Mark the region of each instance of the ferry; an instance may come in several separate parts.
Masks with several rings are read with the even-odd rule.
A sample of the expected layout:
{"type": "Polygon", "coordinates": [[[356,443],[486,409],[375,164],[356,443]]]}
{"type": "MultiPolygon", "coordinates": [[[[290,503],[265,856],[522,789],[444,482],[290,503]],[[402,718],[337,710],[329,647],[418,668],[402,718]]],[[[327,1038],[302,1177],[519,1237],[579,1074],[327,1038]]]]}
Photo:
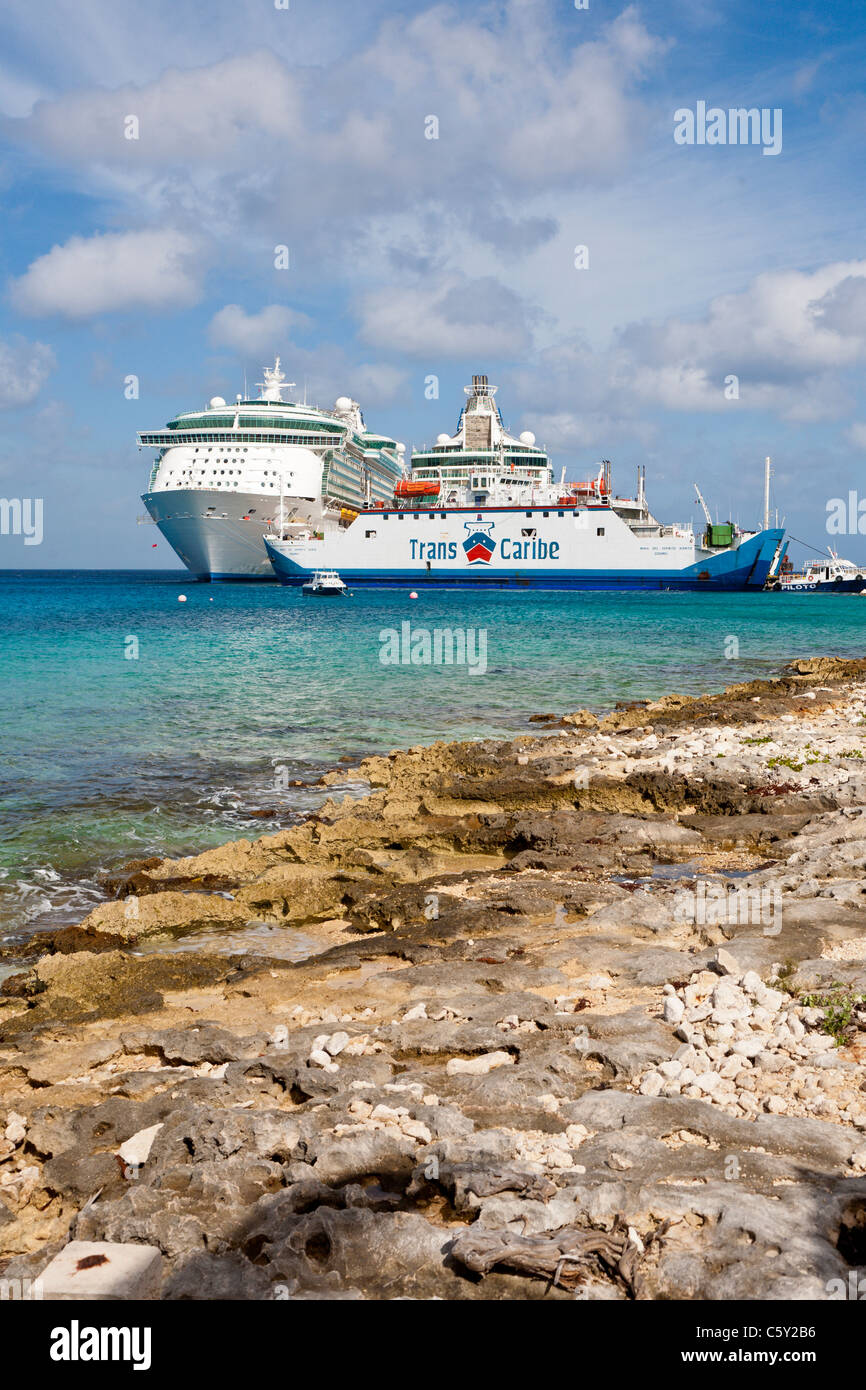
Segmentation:
{"type": "Polygon", "coordinates": [[[336,568],[350,587],[447,587],[603,590],[760,590],[784,555],[784,531],[778,527],[746,532],[732,523],[711,523],[697,536],[691,524],[663,525],[651,514],[646,498],[645,469],[639,468],[637,491],[632,498],[613,495],[610,461],[600,462],[596,476],[582,482],[555,481],[550,461],[529,430],[516,437],[506,429],[486,375],[473,376],[454,436],[440,433],[432,449],[412,453],[409,475],[397,481],[390,502],[367,507],[346,527],[327,521],[322,530],[266,535],[263,541],[277,577],[287,586],[303,585],[317,569],[336,568]]]}
{"type": "Polygon", "coordinates": [[[829,558],[809,562],[803,571],[797,572],[783,565],[779,578],[779,590],[784,593],[861,593],[866,587],[866,566],[858,566],[847,560],[841,559],[831,548],[828,552],[829,558]]]}
{"type": "Polygon", "coordinates": [[[151,518],[191,573],[201,580],[274,580],[273,570],[262,540],[262,528],[277,527],[283,536],[320,527],[327,516],[338,525],[351,521],[362,508],[391,501],[396,482],[404,476],[404,445],[366,428],[359,404],[348,396],[339,397],[330,411],[282,399],[295,383],[287,382],[278,356],[273,367],[265,368],[258,399],[237,398],[232,406],[216,395],[205,409],[175,416],[163,429],[138,434],[139,446],[157,450],[143,501],[151,518]]]}

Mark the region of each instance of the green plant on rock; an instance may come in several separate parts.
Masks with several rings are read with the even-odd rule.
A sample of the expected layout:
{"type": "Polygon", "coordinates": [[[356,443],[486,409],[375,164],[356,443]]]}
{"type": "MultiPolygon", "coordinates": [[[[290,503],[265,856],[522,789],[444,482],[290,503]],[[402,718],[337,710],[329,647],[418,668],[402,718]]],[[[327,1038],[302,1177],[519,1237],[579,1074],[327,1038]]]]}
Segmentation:
{"type": "Polygon", "coordinates": [[[824,1017],[820,1024],[822,1031],[834,1038],[836,1046],[843,1046],[854,1023],[854,1012],[862,1005],[866,1004],[866,995],[856,993],[848,986],[836,981],[827,992],[805,994],[801,996],[801,1003],[810,1008],[816,1007],[824,1010],[824,1017]]]}

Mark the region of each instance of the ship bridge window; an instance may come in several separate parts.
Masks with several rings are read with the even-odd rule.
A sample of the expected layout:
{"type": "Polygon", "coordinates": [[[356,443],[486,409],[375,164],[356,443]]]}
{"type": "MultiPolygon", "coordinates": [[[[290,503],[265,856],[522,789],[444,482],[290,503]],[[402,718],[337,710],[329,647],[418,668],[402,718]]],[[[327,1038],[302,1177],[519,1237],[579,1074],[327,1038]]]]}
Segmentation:
{"type": "Polygon", "coordinates": [[[531,517],[532,513],[531,510],[527,510],[525,514],[527,517],[531,517]]]}
{"type": "Polygon", "coordinates": [[[563,510],[558,510],[557,514],[559,518],[560,517],[564,517],[564,513],[565,514],[563,510]]]}
{"type": "Polygon", "coordinates": [[[596,532],[597,536],[605,536],[605,527],[598,527],[596,532]]]}

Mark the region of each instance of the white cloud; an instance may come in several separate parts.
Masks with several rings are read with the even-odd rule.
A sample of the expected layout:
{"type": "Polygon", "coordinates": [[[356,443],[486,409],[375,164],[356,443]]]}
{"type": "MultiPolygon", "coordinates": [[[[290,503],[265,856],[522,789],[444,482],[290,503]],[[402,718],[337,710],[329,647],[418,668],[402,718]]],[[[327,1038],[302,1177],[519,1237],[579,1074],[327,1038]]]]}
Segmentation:
{"type": "Polygon", "coordinates": [[[866,358],[866,261],[832,263],[809,273],[792,270],[766,272],[756,277],[745,291],[717,297],[698,321],[671,319],[661,323],[632,325],[620,335],[619,346],[634,389],[643,399],[676,410],[723,410],[732,408],[724,393],[726,376],[735,375],[739,383],[739,404],[747,408],[772,409],[793,419],[816,420],[837,414],[846,402],[840,373],[866,358]]]}
{"type": "Polygon", "coordinates": [[[70,318],[85,318],[105,312],[132,309],[177,309],[191,305],[199,300],[201,271],[198,246],[191,237],[171,229],[101,234],[89,238],[77,236],[35,260],[21,278],[12,281],[10,293],[14,307],[24,315],[39,316],[57,314],[70,318]]]}
{"type": "Polygon", "coordinates": [[[289,335],[294,327],[307,326],[310,322],[307,316],[282,305],[267,305],[256,313],[248,313],[239,305],[230,303],[217,312],[212,319],[208,331],[210,340],[214,345],[234,349],[241,357],[254,356],[272,357],[275,352],[284,353],[288,345],[289,335]]]}
{"type": "Polygon", "coordinates": [[[850,442],[856,449],[866,451],[866,423],[860,422],[853,422],[846,433],[850,442]]]}
{"type": "Polygon", "coordinates": [[[29,342],[17,336],[8,340],[0,340],[0,408],[12,408],[27,405],[35,400],[49,375],[56,365],[54,353],[50,347],[40,342],[29,342]]]}
{"type": "Polygon", "coordinates": [[[403,369],[384,363],[362,363],[355,366],[347,366],[345,378],[347,392],[361,402],[376,406],[393,402],[405,388],[409,374],[403,369]]]}
{"type": "Polygon", "coordinates": [[[515,293],[491,277],[471,278],[453,275],[435,278],[435,283],[403,288],[393,287],[375,291],[363,296],[360,302],[360,335],[366,341],[431,362],[440,356],[451,358],[482,355],[516,357],[526,354],[531,345],[531,324],[536,315],[515,293]]]}
{"type": "MultiPolygon", "coordinates": [[[[572,42],[563,43],[554,0],[513,1],[470,18],[460,5],[435,4],[419,13],[391,16],[363,49],[324,58],[325,67],[304,66],[263,49],[186,70],[171,69],[140,85],[81,89],[36,104],[29,118],[4,123],[8,134],[64,162],[83,166],[96,189],[110,191],[150,218],[197,218],[236,245],[238,229],[275,236],[282,222],[303,236],[313,230],[318,244],[357,237],[358,228],[406,209],[421,228],[439,208],[489,243],[514,242],[514,196],[542,188],[571,189],[575,179],[608,184],[640,150],[646,122],[637,93],[647,67],[667,46],[650,35],[633,9],[590,33],[575,14],[572,42]],[[424,121],[429,113],[440,119],[439,140],[425,140],[424,121]],[[140,139],[124,138],[124,119],[137,116],[140,139]]],[[[543,217],[521,221],[521,252],[530,237],[548,237],[553,223],[543,217]]]]}
{"type": "Polygon", "coordinates": [[[296,81],[291,71],[268,51],[256,51],[203,67],[187,69],[168,68],[156,81],[144,85],[74,91],[55,101],[37,101],[25,129],[41,146],[66,159],[118,166],[122,170],[145,167],[192,167],[209,162],[229,168],[240,155],[246,162],[251,158],[250,139],[288,137],[299,121],[296,81]],[[130,139],[124,131],[127,116],[137,117],[139,138],[130,139]]]}

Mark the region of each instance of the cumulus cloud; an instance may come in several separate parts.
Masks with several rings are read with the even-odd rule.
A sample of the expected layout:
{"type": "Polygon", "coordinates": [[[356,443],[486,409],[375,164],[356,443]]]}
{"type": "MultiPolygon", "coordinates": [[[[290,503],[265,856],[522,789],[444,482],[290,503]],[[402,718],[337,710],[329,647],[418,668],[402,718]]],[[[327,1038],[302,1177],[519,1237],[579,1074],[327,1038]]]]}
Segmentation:
{"type": "Polygon", "coordinates": [[[12,281],[10,292],[13,305],[20,313],[31,316],[61,315],[75,320],[106,312],[131,309],[175,309],[190,306],[200,298],[201,268],[198,244],[189,236],[168,228],[98,235],[91,237],[76,236],[34,261],[22,276],[12,281]]]}
{"type": "Polygon", "coordinates": [[[30,117],[4,122],[7,133],[63,161],[83,166],[100,189],[107,185],[151,216],[197,218],[232,237],[238,228],[327,228],[327,235],[346,238],[371,221],[387,238],[384,216],[408,212],[422,226],[437,207],[447,206],[454,222],[514,255],[553,235],[556,223],[547,216],[513,216],[514,191],[573,188],[574,180],[609,183],[640,150],[645,126],[639,92],[648,67],[664,49],[631,8],[593,34],[563,45],[554,0],[510,0],[500,11],[468,16],[464,6],[441,3],[415,14],[390,16],[364,49],[328,59],[325,69],[284,61],[264,49],[188,70],[170,69],[152,81],[111,90],[87,88],[36,104],[30,117]],[[433,114],[439,122],[438,139],[425,139],[425,120],[433,114]],[[126,139],[125,121],[131,115],[138,121],[137,139],[126,139]]]}
{"type": "Polygon", "coordinates": [[[36,399],[42,387],[56,364],[54,353],[49,346],[39,342],[29,342],[19,336],[7,340],[0,339],[0,408],[12,408],[27,405],[36,399]]]}
{"type": "MultiPolygon", "coordinates": [[[[775,271],[759,275],[742,291],[713,298],[703,313],[688,321],[677,317],[629,324],[596,349],[577,336],[559,339],[504,375],[504,398],[522,404],[521,426],[529,426],[553,450],[606,449],[631,437],[649,447],[659,435],[658,410],[696,416],[724,412],[766,412],[795,423],[843,418],[851,411],[857,383],[851,378],[866,358],[866,263],[834,262],[811,272],[775,271]],[[731,377],[737,377],[738,399],[725,389],[731,377]]],[[[866,447],[866,424],[851,424],[846,437],[856,447],[866,447]]]]}
{"type": "Polygon", "coordinates": [[[465,276],[436,277],[435,283],[379,290],[363,296],[359,303],[361,337],[366,341],[429,361],[440,356],[452,358],[479,355],[517,357],[529,351],[532,339],[532,324],[538,315],[520,297],[493,277],[470,278],[465,276]]]}
{"type": "Polygon", "coordinates": [[[168,69],[155,81],[139,86],[131,84],[115,89],[76,90],[54,101],[38,101],[22,129],[43,148],[67,160],[128,168],[162,166],[190,167],[211,163],[232,167],[236,159],[250,160],[250,138],[279,140],[296,128],[299,117],[296,77],[275,55],[262,49],[199,68],[168,69]],[[138,126],[127,124],[132,116],[138,126]]]}
{"type": "Polygon", "coordinates": [[[233,349],[243,356],[271,356],[276,352],[285,352],[292,328],[308,326],[310,322],[307,316],[284,305],[267,305],[256,313],[247,313],[239,304],[228,304],[217,312],[211,320],[208,331],[210,339],[214,345],[233,349]]]}
{"type": "Polygon", "coordinates": [[[816,420],[837,413],[845,398],[838,374],[866,358],[866,261],[832,263],[809,273],[792,270],[761,273],[745,291],[716,297],[699,320],[670,319],[661,323],[632,325],[623,331],[619,340],[620,356],[639,396],[674,410],[723,410],[730,407],[725,395],[725,378],[732,374],[739,379],[739,400],[745,407],[777,410],[793,419],[816,420]]]}

